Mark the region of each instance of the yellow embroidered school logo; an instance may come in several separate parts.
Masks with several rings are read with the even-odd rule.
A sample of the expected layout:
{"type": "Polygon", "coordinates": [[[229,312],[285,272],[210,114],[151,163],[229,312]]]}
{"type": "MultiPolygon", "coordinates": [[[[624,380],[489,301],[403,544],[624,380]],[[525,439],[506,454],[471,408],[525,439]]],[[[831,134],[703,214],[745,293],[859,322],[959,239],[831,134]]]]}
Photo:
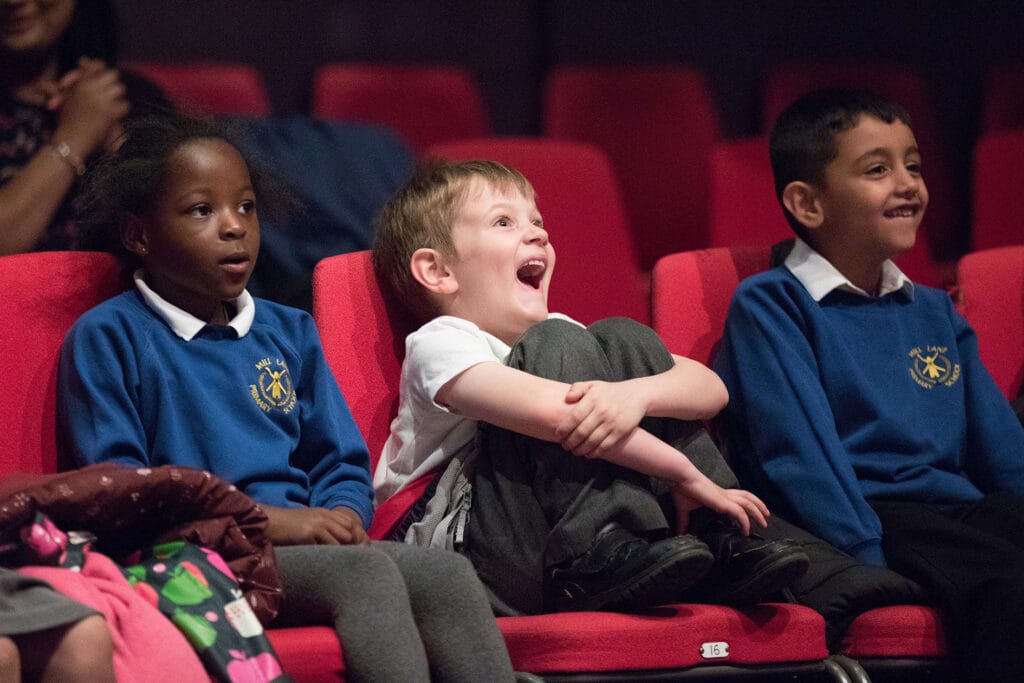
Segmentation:
{"type": "Polygon", "coordinates": [[[296,401],[287,365],[284,360],[264,358],[257,363],[255,367],[259,372],[257,383],[250,385],[250,394],[258,406],[267,413],[274,409],[279,410],[286,414],[294,408],[296,401]]]}
{"type": "Polygon", "coordinates": [[[939,346],[927,346],[923,348],[916,347],[909,352],[910,364],[909,372],[912,379],[921,386],[927,389],[931,389],[937,385],[950,387],[957,382],[960,376],[960,366],[951,362],[946,355],[948,348],[939,346]]]}

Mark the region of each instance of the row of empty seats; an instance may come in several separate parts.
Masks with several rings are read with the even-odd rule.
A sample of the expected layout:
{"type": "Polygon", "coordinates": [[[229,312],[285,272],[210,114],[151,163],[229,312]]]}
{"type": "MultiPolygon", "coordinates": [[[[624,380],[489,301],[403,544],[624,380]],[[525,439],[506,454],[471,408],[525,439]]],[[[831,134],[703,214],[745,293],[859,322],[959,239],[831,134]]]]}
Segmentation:
{"type": "MultiPolygon", "coordinates": [[[[701,71],[685,66],[562,66],[553,69],[546,80],[543,136],[588,142],[608,153],[622,187],[628,218],[637,234],[638,257],[646,270],[667,253],[703,247],[766,243],[789,233],[772,196],[764,137],[743,141],[725,140],[716,103],[701,71]]],[[[418,155],[433,145],[455,139],[489,136],[491,130],[479,89],[467,71],[456,66],[360,64],[327,64],[314,74],[310,112],[319,117],[383,125],[396,131],[418,155]]],[[[958,175],[955,186],[945,136],[936,119],[932,96],[924,77],[906,66],[851,63],[828,65],[788,65],[771,69],[765,82],[764,131],[786,105],[808,89],[840,83],[872,88],[902,103],[908,109],[925,156],[931,200],[918,246],[900,262],[914,279],[932,285],[947,284],[960,239],[956,201],[966,201],[964,184],[958,175]]],[[[133,63],[128,66],[152,78],[177,101],[205,113],[268,115],[271,108],[259,72],[241,65],[133,63]]],[[[993,130],[1024,124],[1024,67],[1004,67],[991,71],[986,87],[985,117],[993,130]]],[[[1024,240],[1024,224],[1005,220],[1000,204],[985,204],[989,185],[979,182],[974,200],[973,247],[981,248],[1024,240]]],[[[979,142],[978,171],[986,174],[984,152],[1012,158],[1016,152],[1001,145],[1006,133],[987,133],[979,142]]]]}

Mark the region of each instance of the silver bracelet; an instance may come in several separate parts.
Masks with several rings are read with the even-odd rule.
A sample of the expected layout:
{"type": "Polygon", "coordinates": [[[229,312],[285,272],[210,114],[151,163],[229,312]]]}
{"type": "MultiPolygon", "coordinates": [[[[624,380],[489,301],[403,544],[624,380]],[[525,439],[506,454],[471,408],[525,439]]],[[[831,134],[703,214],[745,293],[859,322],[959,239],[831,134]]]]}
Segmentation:
{"type": "Polygon", "coordinates": [[[46,148],[52,153],[63,160],[75,173],[79,178],[85,174],[86,168],[84,163],[81,158],[74,154],[66,142],[60,140],[59,142],[46,144],[46,148]]]}

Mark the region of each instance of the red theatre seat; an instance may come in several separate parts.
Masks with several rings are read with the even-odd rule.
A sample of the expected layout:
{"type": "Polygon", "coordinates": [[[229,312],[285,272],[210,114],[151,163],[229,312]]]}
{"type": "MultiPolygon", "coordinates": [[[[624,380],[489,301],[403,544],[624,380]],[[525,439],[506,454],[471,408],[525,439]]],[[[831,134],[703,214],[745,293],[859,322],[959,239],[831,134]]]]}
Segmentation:
{"type": "Polygon", "coordinates": [[[1024,243],[1024,194],[1021,190],[1024,185],[1024,129],[1020,130],[996,132],[981,135],[975,147],[973,182],[972,250],[980,250],[1024,243]]]}
{"type": "MultiPolygon", "coordinates": [[[[769,674],[826,673],[836,680],[849,680],[839,663],[829,658],[824,641],[824,623],[817,613],[795,605],[771,603],[742,611],[713,605],[672,605],[635,614],[571,613],[499,618],[515,669],[567,680],[666,680],[671,676],[684,675],[762,680],[769,674]]],[[[333,256],[320,262],[314,273],[314,312],[328,360],[368,444],[375,465],[388,434],[391,417],[396,413],[400,367],[406,334],[414,328],[412,320],[391,297],[385,296],[376,283],[368,251],[333,256]]],[[[404,510],[415,498],[398,500],[401,493],[379,507],[389,520],[399,519],[401,512],[387,509],[391,504],[404,510]]],[[[379,538],[389,527],[375,524],[370,534],[379,538]]]]}
{"type": "Polygon", "coordinates": [[[200,115],[239,115],[268,116],[271,110],[263,78],[258,70],[249,65],[226,63],[166,63],[134,62],[127,65],[130,70],[148,78],[161,88],[174,103],[189,113],[200,115]]]}
{"type": "Polygon", "coordinates": [[[1016,399],[1024,377],[1024,245],[1015,245],[972,252],[961,258],[958,264],[959,309],[978,335],[979,353],[983,362],[1006,397],[1011,400],[1016,399]]]}
{"type": "Polygon", "coordinates": [[[457,138],[484,136],[490,134],[490,126],[477,84],[466,70],[453,65],[413,65],[370,63],[337,63],[322,66],[315,72],[311,110],[315,116],[385,126],[397,132],[417,154],[433,144],[457,138]]]}
{"type": "Polygon", "coordinates": [[[707,246],[708,155],[711,145],[722,137],[718,111],[702,72],[694,68],[677,65],[641,66],[599,66],[563,65],[555,67],[547,77],[543,133],[551,137],[580,140],[596,145],[609,155],[622,185],[630,220],[637,237],[642,265],[649,270],[658,258],[673,252],[707,246]]]}
{"type": "Polygon", "coordinates": [[[480,158],[496,160],[514,167],[525,175],[537,192],[537,203],[556,254],[556,264],[550,293],[549,308],[588,324],[604,317],[624,316],[650,324],[649,272],[641,267],[634,234],[630,228],[617,182],[607,157],[597,148],[583,143],[537,138],[481,138],[473,140],[462,140],[430,147],[428,155],[457,160],[480,158]]]}
{"type": "MultiPolygon", "coordinates": [[[[654,327],[672,352],[695,359],[706,364],[710,363],[720,341],[733,292],[741,280],[768,268],[770,247],[715,248],[674,254],[660,260],[654,269],[652,291],[654,327]]],[[[855,659],[867,670],[890,673],[910,669],[931,673],[942,669],[946,648],[944,632],[936,610],[918,605],[896,605],[868,610],[853,620],[844,638],[842,654],[855,659]]]]}

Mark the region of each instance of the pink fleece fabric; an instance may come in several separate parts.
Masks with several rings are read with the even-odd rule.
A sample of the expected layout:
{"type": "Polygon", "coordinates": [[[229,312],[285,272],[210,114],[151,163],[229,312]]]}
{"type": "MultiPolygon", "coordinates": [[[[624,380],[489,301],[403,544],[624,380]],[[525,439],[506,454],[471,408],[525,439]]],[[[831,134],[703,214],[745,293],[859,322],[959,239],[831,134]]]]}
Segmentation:
{"type": "Polygon", "coordinates": [[[20,567],[19,572],[48,581],[59,592],[100,612],[105,616],[113,640],[115,673],[119,683],[148,683],[161,680],[172,680],[178,683],[209,682],[210,678],[189,643],[170,621],[133,590],[114,562],[102,554],[90,552],[80,573],[59,567],[37,566],[20,567]]]}

